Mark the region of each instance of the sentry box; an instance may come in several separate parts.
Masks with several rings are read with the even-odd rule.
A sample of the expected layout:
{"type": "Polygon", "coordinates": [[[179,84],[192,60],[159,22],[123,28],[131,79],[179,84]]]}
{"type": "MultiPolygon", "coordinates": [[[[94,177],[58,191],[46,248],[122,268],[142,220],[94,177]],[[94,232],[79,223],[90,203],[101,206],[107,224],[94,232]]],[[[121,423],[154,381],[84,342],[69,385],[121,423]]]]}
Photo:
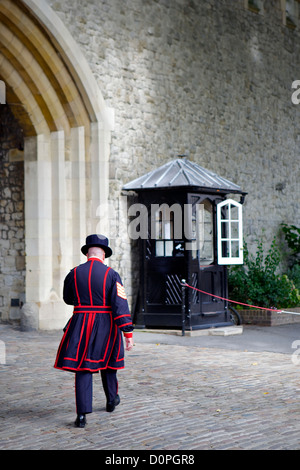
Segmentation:
{"type": "Polygon", "coordinates": [[[138,202],[129,214],[136,219],[130,219],[131,237],[139,240],[140,265],[139,282],[139,290],[134,315],[135,324],[149,328],[159,328],[191,330],[232,325],[232,318],[228,310],[227,301],[218,297],[227,298],[227,266],[233,264],[243,264],[242,204],[246,194],[239,186],[203,168],[186,158],[178,158],[126,184],[123,189],[137,195],[138,202]]]}

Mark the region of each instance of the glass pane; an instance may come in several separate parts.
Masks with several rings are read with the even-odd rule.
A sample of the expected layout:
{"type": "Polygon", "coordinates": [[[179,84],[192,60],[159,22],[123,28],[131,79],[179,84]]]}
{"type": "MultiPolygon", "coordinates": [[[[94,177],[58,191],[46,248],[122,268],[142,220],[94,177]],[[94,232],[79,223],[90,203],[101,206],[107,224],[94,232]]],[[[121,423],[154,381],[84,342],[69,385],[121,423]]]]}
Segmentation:
{"type": "Polygon", "coordinates": [[[176,221],[177,237],[181,236],[182,230],[181,206],[178,204],[173,204],[171,207],[164,202],[155,213],[155,238],[161,240],[166,239],[171,241],[174,237],[174,228],[175,212],[176,214],[176,221]]]}
{"type": "Polygon", "coordinates": [[[231,205],[230,208],[231,208],[230,211],[230,216],[231,220],[239,221],[238,220],[238,207],[233,205],[231,205]]]}
{"type": "Polygon", "coordinates": [[[172,256],[173,254],[173,241],[166,241],[165,244],[165,256],[172,256]]]}
{"type": "Polygon", "coordinates": [[[192,216],[191,227],[191,237],[192,239],[196,238],[196,216],[194,215],[192,216]]]}
{"type": "Polygon", "coordinates": [[[205,241],[203,244],[202,250],[200,253],[201,264],[206,264],[203,262],[207,261],[211,262],[213,258],[212,247],[212,242],[210,241],[205,241]]]}
{"type": "Polygon", "coordinates": [[[222,207],[221,214],[221,218],[222,222],[224,220],[228,220],[229,218],[229,214],[228,207],[224,206],[226,207],[222,207]]]}
{"type": "Polygon", "coordinates": [[[162,241],[156,241],[156,256],[164,256],[164,242],[162,241]]]}
{"type": "Polygon", "coordinates": [[[239,235],[239,223],[237,222],[231,222],[231,238],[234,239],[238,239],[239,235]]]}
{"type": "Polygon", "coordinates": [[[227,238],[228,230],[228,222],[222,220],[221,223],[221,238],[227,238]]]}
{"type": "Polygon", "coordinates": [[[172,237],[171,236],[171,221],[165,221],[164,224],[164,239],[169,239],[169,241],[172,237]]]}
{"type": "Polygon", "coordinates": [[[224,257],[228,257],[229,255],[228,245],[227,241],[222,241],[221,245],[222,255],[224,257]]]}
{"type": "Polygon", "coordinates": [[[204,239],[206,240],[210,240],[212,241],[213,234],[212,231],[212,226],[210,222],[209,223],[205,223],[204,226],[204,239]]]}
{"type": "Polygon", "coordinates": [[[193,250],[192,251],[192,258],[193,260],[197,259],[198,255],[197,243],[196,240],[193,240],[189,245],[189,249],[193,250]],[[191,249],[190,247],[191,245],[191,249]]]}
{"type": "Polygon", "coordinates": [[[237,241],[231,241],[231,257],[238,257],[239,255],[239,242],[237,241]]]}
{"type": "Polygon", "coordinates": [[[155,214],[155,239],[161,240],[162,238],[162,215],[160,211],[157,211],[155,214]]]}
{"type": "Polygon", "coordinates": [[[213,263],[213,249],[214,245],[213,234],[213,214],[212,205],[209,201],[205,200],[203,203],[198,205],[197,218],[197,235],[198,247],[200,256],[200,264],[207,265],[213,263]]]}

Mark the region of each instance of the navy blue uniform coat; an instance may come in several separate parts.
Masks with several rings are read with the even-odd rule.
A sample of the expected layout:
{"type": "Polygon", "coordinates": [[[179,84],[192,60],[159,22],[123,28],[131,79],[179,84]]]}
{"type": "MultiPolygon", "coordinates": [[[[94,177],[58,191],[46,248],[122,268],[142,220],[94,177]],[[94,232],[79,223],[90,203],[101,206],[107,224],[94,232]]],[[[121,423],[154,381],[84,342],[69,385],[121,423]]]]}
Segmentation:
{"type": "Polygon", "coordinates": [[[72,372],[85,371],[96,372],[102,369],[124,369],[124,348],[121,330],[127,336],[131,336],[133,327],[124,288],[118,273],[105,265],[98,258],[90,258],[87,262],[72,269],[65,279],[63,295],[64,301],[68,304],[74,305],[74,313],[65,327],[63,336],[58,349],[54,367],[72,372]]]}

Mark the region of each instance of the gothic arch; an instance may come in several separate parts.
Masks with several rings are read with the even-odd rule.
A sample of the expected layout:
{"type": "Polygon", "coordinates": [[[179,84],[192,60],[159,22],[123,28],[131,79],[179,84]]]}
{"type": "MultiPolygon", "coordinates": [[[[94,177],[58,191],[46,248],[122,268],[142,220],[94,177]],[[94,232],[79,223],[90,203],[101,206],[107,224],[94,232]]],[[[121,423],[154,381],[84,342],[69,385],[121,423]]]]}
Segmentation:
{"type": "Polygon", "coordinates": [[[24,153],[25,189],[26,273],[26,302],[38,328],[57,328],[65,319],[65,315],[59,318],[62,278],[74,263],[79,261],[80,246],[88,231],[95,230],[98,222],[97,207],[106,202],[108,195],[108,167],[110,136],[113,125],[113,111],[106,106],[100,90],[87,62],[76,42],[58,16],[44,0],[0,0],[0,80],[5,81],[7,93],[6,101],[21,126],[25,139],[24,153]]]}

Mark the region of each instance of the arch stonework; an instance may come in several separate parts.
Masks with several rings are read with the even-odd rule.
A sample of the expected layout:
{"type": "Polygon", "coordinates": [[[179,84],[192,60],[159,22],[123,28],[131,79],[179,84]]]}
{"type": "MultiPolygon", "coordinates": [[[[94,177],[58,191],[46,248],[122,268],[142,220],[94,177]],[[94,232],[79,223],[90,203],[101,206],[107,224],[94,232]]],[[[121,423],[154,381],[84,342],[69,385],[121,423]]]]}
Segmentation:
{"type": "MultiPolygon", "coordinates": [[[[7,90],[7,104],[13,103],[12,110],[24,133],[24,173],[26,277],[25,282],[25,302],[21,315],[21,323],[24,328],[55,329],[63,326],[70,313],[62,301],[62,285],[64,276],[72,266],[82,261],[80,248],[88,232],[95,230],[99,221],[97,207],[106,203],[108,196],[108,169],[111,133],[113,126],[113,110],[106,106],[100,90],[86,60],[77,44],[57,15],[44,0],[0,0],[0,79],[5,82],[7,90]]],[[[107,229],[104,219],[102,223],[103,231],[107,229]]]]}

